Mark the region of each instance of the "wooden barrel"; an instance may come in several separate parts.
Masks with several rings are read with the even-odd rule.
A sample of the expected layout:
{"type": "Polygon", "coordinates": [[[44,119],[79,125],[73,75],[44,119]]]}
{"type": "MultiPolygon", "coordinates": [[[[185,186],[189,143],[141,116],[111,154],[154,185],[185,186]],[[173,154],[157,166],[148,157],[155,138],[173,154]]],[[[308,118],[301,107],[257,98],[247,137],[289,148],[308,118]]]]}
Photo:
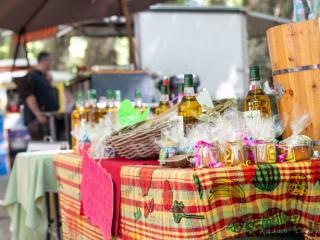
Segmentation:
{"type": "Polygon", "coordinates": [[[306,112],[310,114],[312,124],[302,133],[316,140],[320,140],[320,19],[296,23],[291,23],[277,26],[267,30],[267,35],[269,51],[273,75],[273,79],[284,88],[284,95],[280,98],[279,105],[279,111],[282,119],[288,117],[289,123],[284,133],[284,137],[291,136],[290,122],[296,117],[306,112]]]}

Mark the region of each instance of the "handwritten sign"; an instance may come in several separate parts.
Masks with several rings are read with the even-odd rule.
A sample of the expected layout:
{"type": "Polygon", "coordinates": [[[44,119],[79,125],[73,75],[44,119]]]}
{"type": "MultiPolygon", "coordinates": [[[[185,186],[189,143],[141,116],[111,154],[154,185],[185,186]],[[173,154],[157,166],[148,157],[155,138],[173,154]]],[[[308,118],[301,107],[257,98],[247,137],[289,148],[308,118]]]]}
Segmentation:
{"type": "Polygon", "coordinates": [[[89,220],[92,225],[98,226],[104,237],[104,239],[111,239],[111,233],[113,214],[114,205],[113,201],[114,197],[113,182],[110,174],[106,172],[106,170],[102,168],[100,164],[86,155],[84,155],[83,159],[82,172],[83,176],[80,188],[81,214],[85,215],[89,220]]]}

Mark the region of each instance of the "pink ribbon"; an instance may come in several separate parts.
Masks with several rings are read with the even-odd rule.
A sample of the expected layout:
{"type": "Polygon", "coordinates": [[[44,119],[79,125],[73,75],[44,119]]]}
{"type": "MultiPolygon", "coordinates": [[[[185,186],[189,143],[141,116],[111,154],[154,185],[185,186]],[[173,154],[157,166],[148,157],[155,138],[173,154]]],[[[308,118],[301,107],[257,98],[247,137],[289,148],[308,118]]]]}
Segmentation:
{"type": "Polygon", "coordinates": [[[285,147],[281,145],[277,144],[275,144],[275,146],[285,151],[284,152],[284,153],[279,155],[278,158],[279,163],[283,163],[285,160],[287,156],[288,152],[288,148],[285,147]]]}
{"type": "Polygon", "coordinates": [[[209,143],[204,141],[197,141],[195,145],[195,159],[194,161],[195,167],[201,167],[203,166],[202,162],[202,158],[200,152],[201,148],[203,148],[204,147],[209,149],[209,156],[211,161],[210,162],[207,167],[213,167],[217,168],[218,167],[222,167],[223,165],[222,163],[218,163],[215,159],[213,154],[210,148],[212,147],[212,144],[209,143]]]}

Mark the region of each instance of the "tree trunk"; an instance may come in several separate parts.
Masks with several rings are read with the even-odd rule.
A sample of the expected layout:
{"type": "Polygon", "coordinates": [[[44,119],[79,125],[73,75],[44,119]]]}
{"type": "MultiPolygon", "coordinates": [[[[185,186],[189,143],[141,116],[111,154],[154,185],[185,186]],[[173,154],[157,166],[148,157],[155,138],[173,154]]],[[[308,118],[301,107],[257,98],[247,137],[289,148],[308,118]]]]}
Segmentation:
{"type": "Polygon", "coordinates": [[[114,42],[115,44],[114,38],[89,38],[84,60],[85,66],[89,68],[95,65],[115,65],[116,63],[116,56],[114,48],[114,42]]]}
{"type": "Polygon", "coordinates": [[[43,50],[46,51],[50,52],[53,58],[53,64],[52,68],[55,70],[67,71],[68,52],[68,48],[70,43],[70,37],[62,37],[60,38],[53,38],[46,40],[44,46],[43,50]]]}

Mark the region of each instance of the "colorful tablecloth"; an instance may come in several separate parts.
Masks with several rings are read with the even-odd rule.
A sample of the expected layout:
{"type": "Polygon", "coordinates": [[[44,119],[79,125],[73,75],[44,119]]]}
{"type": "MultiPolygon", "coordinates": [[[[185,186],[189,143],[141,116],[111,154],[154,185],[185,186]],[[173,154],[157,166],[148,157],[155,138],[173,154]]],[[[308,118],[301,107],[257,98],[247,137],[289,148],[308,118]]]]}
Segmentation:
{"type": "MultiPolygon", "coordinates": [[[[121,166],[121,201],[119,235],[119,239],[231,239],[236,237],[257,235],[294,230],[301,230],[309,235],[315,235],[317,240],[320,236],[320,161],[308,161],[304,162],[254,166],[211,169],[172,169],[155,166],[121,166]]],[[[55,165],[59,183],[59,191],[63,229],[63,235],[65,240],[87,239],[98,240],[103,238],[98,228],[90,224],[86,217],[80,215],[80,196],[81,168],[82,160],[80,156],[69,154],[60,154],[55,157],[55,165]]]]}
{"type": "Polygon", "coordinates": [[[82,172],[81,168],[82,164],[82,157],[78,155],[74,154],[59,154],[54,157],[54,164],[58,181],[58,187],[61,219],[62,223],[62,231],[64,240],[103,240],[103,236],[97,227],[90,224],[88,219],[84,216],[80,215],[80,185],[82,176],[82,172]]]}
{"type": "Polygon", "coordinates": [[[12,239],[21,240],[43,240],[47,231],[48,225],[45,202],[45,192],[57,192],[57,182],[54,174],[53,157],[59,151],[47,151],[43,152],[21,153],[17,155],[9,180],[5,197],[3,204],[11,219],[10,230],[12,233],[12,239]]]}
{"type": "Polygon", "coordinates": [[[173,169],[157,167],[129,166],[123,166],[121,173],[121,203],[120,238],[125,239],[229,239],[236,237],[266,234],[291,231],[301,231],[309,235],[320,236],[320,161],[304,161],[306,162],[289,163],[243,167],[237,167],[210,169],[173,169]]]}
{"type": "MultiPolygon", "coordinates": [[[[62,227],[64,239],[103,239],[101,232],[98,228],[90,224],[88,218],[80,214],[80,186],[82,178],[82,157],[75,154],[60,154],[55,157],[54,163],[59,184],[60,207],[63,227],[62,227]]],[[[158,164],[158,161],[148,161],[144,160],[140,161],[134,161],[121,158],[113,158],[115,159],[101,160],[101,165],[107,172],[111,174],[114,185],[114,204],[115,206],[113,220],[113,235],[117,235],[120,207],[120,195],[121,190],[120,175],[120,171],[123,166],[130,164],[158,164]]]]}

